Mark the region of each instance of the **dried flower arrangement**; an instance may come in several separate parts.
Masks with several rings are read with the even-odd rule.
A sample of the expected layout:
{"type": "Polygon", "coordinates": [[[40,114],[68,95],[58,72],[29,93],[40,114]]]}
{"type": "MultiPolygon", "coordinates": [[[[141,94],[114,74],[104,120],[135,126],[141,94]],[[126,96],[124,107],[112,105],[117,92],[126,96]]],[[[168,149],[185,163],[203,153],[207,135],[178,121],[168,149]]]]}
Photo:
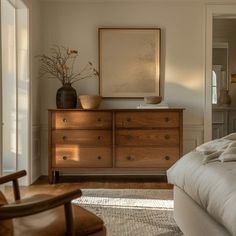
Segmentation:
{"type": "Polygon", "coordinates": [[[50,78],[55,78],[59,80],[62,84],[63,85],[68,84],[72,84],[80,80],[92,78],[96,78],[98,76],[98,72],[93,66],[91,62],[88,62],[86,66],[79,72],[78,73],[74,73],[74,67],[75,63],[78,58],[78,51],[76,50],[72,50],[68,48],[62,46],[58,46],[56,45],[51,48],[51,56],[48,56],[44,54],[38,56],[40,60],[41,64],[39,72],[40,73],[40,77],[47,75],[49,79],[50,78]]]}

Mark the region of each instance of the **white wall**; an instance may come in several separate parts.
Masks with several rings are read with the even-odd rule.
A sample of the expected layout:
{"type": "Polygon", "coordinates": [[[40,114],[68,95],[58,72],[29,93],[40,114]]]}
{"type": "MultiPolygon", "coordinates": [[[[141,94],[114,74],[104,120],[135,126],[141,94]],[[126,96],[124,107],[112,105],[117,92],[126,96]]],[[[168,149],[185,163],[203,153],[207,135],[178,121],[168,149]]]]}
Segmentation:
{"type": "MultiPolygon", "coordinates": [[[[144,3],[138,2],[134,3],[130,2],[115,2],[111,3],[105,2],[95,3],[73,2],[42,2],[41,9],[42,37],[42,47],[44,52],[47,53],[49,48],[54,44],[67,46],[79,50],[81,64],[91,61],[95,63],[96,68],[98,63],[98,40],[97,31],[98,27],[160,27],[162,30],[162,69],[162,93],[164,90],[164,97],[170,106],[184,107],[184,148],[185,152],[202,142],[203,132],[204,87],[204,47],[205,27],[204,14],[205,6],[202,2],[196,3],[180,2],[176,3],[172,2],[150,2],[144,3]]],[[[40,89],[43,93],[40,99],[40,117],[42,128],[42,171],[46,174],[47,164],[47,109],[56,107],[55,100],[56,92],[60,85],[56,80],[52,80],[42,79],[40,89]]],[[[98,81],[87,80],[77,83],[76,87],[78,94],[94,94],[98,93],[98,81]]],[[[130,107],[134,107],[141,101],[134,101],[130,100],[122,101],[107,101],[102,106],[111,107],[121,106],[130,107]]]]}

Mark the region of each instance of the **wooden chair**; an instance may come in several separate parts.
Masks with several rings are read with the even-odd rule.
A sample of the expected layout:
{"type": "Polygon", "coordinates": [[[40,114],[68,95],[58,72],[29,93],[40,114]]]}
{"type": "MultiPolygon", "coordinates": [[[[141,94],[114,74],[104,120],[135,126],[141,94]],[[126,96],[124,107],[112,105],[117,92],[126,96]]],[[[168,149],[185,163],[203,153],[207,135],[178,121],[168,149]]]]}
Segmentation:
{"type": "Polygon", "coordinates": [[[26,175],[26,171],[20,171],[6,176],[0,177],[0,185],[10,181],[13,181],[13,187],[15,202],[9,204],[1,191],[0,192],[0,236],[59,236],[66,235],[70,236],[85,235],[102,236],[107,234],[102,220],[92,213],[78,206],[71,203],[72,200],[81,196],[81,192],[79,189],[56,196],[44,194],[40,194],[34,195],[28,198],[21,199],[18,182],[18,178],[22,177],[26,175]]]}

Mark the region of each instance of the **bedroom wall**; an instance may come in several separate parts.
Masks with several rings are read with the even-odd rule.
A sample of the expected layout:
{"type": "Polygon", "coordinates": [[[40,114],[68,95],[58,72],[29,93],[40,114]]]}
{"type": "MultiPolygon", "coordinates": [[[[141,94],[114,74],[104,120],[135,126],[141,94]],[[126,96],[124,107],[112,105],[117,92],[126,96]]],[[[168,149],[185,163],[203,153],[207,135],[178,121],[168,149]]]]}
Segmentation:
{"type": "MultiPolygon", "coordinates": [[[[203,120],[204,98],[204,42],[205,30],[204,13],[205,7],[202,2],[180,2],[176,3],[172,2],[150,2],[144,3],[138,2],[134,3],[130,2],[115,2],[111,3],[105,2],[95,3],[75,2],[41,2],[42,46],[43,52],[47,53],[52,44],[68,46],[79,50],[81,65],[91,60],[97,68],[98,60],[98,46],[97,31],[98,27],[160,27],[162,30],[162,69],[162,94],[164,94],[165,101],[171,106],[184,107],[184,152],[187,152],[203,141],[203,120]]],[[[40,98],[41,145],[42,173],[47,174],[47,108],[56,108],[55,99],[56,92],[60,85],[56,80],[41,79],[40,84],[40,90],[43,94],[40,98]]],[[[78,94],[98,94],[98,80],[77,82],[76,87],[78,94]]],[[[107,101],[103,103],[103,107],[135,107],[141,101],[129,100],[115,101],[107,101]]]]}

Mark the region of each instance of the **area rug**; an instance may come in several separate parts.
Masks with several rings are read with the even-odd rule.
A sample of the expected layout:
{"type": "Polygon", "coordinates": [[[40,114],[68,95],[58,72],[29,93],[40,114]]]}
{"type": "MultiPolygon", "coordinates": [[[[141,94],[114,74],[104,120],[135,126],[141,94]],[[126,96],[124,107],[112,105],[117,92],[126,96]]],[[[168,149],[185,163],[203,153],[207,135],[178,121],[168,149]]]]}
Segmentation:
{"type": "Polygon", "coordinates": [[[173,201],[172,190],[162,190],[144,189],[140,190],[128,189],[82,189],[82,197],[73,201],[73,203],[77,204],[96,214],[104,220],[108,236],[175,236],[183,235],[173,219],[173,208],[174,204],[173,201]]]}

